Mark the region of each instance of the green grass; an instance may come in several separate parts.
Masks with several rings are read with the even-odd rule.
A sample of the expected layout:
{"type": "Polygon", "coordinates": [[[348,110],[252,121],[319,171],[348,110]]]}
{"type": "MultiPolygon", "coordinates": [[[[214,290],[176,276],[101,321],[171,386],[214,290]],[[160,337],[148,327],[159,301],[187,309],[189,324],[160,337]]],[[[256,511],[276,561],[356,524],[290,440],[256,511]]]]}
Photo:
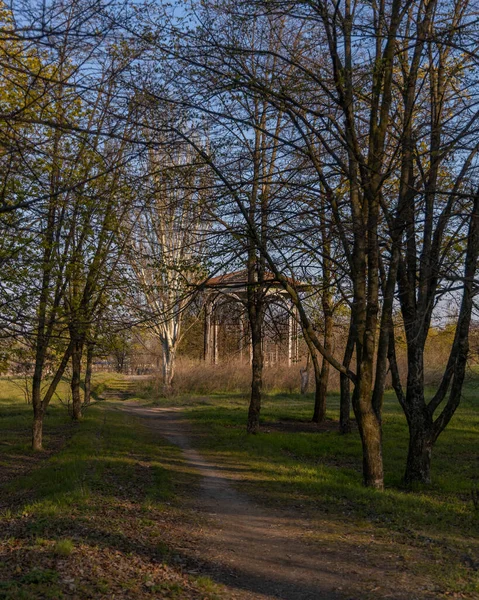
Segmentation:
{"type": "MultiPolygon", "coordinates": [[[[0,565],[0,599],[14,600],[34,597],[63,598],[74,589],[78,595],[98,597],[120,594],[125,589],[139,599],[155,593],[167,598],[189,598],[191,589],[206,598],[220,597],[210,579],[201,577],[190,583],[172,573],[167,577],[152,571],[151,560],[163,565],[176,555],[162,524],[175,502],[175,489],[190,493],[198,477],[177,467],[180,451],[149,433],[136,419],[104,401],[89,407],[81,424],[73,424],[65,407],[57,400],[50,406],[45,422],[45,447],[50,450],[39,457],[30,451],[31,407],[24,402],[19,386],[6,379],[0,381],[0,462],[2,511],[0,525],[5,553],[16,559],[0,565]],[[85,574],[65,577],[65,565],[85,564],[85,574]],[[97,568],[106,552],[110,570],[97,568]]],[[[401,487],[407,448],[407,427],[401,410],[391,393],[386,396],[384,410],[384,453],[386,490],[382,492],[364,488],[361,483],[361,446],[358,433],[340,437],[333,426],[322,432],[291,432],[275,429],[274,423],[311,420],[313,396],[278,394],[265,397],[262,410],[263,431],[254,437],[244,433],[248,399],[242,395],[216,394],[208,396],[161,399],[162,405],[181,405],[195,428],[195,446],[214,462],[241,477],[239,485],[261,503],[308,516],[319,523],[307,536],[320,540],[323,535],[319,520],[336,524],[328,533],[331,539],[345,532],[358,547],[370,536],[381,539],[389,551],[405,557],[411,572],[429,576],[448,592],[473,597],[479,593],[479,511],[474,508],[471,492],[479,483],[479,397],[475,385],[469,384],[458,412],[433,451],[433,485],[410,492],[401,487]]],[[[155,387],[143,381],[134,398],[144,404],[156,397],[155,387]]],[[[338,419],[339,398],[333,393],[328,399],[328,420],[338,419]]],[[[95,386],[114,387],[119,378],[108,374],[96,377],[95,386]]],[[[65,382],[59,393],[67,394],[65,382]]]]}
{"type": "MultiPolygon", "coordinates": [[[[30,449],[31,406],[26,404],[14,384],[4,380],[0,382],[0,428],[2,435],[0,446],[0,553],[9,559],[0,563],[0,599],[65,598],[75,593],[77,597],[112,597],[128,589],[135,598],[151,597],[151,590],[143,583],[150,580],[153,586],[169,585],[162,598],[193,598],[192,589],[203,589],[203,582],[183,576],[174,565],[167,566],[168,559],[175,557],[174,540],[170,541],[164,526],[166,513],[174,502],[174,482],[164,462],[177,459],[180,450],[158,440],[135,418],[103,402],[97,403],[88,409],[81,423],[72,423],[65,406],[57,401],[50,406],[45,421],[45,453],[34,454],[30,449]]],[[[214,597],[205,593],[204,598],[214,597]]]]}
{"type": "Polygon", "coordinates": [[[74,544],[72,540],[68,539],[56,540],[53,550],[57,556],[69,556],[73,552],[74,548],[74,544]]]}
{"type": "MultiPolygon", "coordinates": [[[[203,435],[198,435],[195,442],[198,448],[213,460],[243,475],[243,484],[251,495],[272,506],[295,507],[316,516],[337,519],[355,526],[363,524],[386,538],[425,549],[427,555],[438,555],[421,566],[425,573],[429,569],[451,589],[479,592],[479,574],[474,570],[479,564],[479,512],[474,506],[471,492],[479,483],[479,397],[476,392],[476,386],[471,384],[465,389],[463,402],[449,426],[437,442],[433,452],[432,486],[420,486],[413,491],[404,489],[402,483],[407,451],[407,425],[400,407],[391,393],[386,395],[384,409],[384,444],[385,490],[381,492],[363,487],[361,449],[358,432],[343,437],[335,430],[316,432],[294,432],[278,431],[267,424],[282,421],[310,421],[314,398],[297,395],[271,395],[264,399],[261,416],[264,425],[261,433],[252,436],[245,433],[246,416],[248,401],[246,397],[217,394],[207,398],[183,397],[169,402],[183,405],[187,417],[203,435]],[[471,568],[464,566],[470,558],[475,562],[471,568]]],[[[339,397],[332,393],[328,399],[327,419],[339,419],[339,397]]]]}

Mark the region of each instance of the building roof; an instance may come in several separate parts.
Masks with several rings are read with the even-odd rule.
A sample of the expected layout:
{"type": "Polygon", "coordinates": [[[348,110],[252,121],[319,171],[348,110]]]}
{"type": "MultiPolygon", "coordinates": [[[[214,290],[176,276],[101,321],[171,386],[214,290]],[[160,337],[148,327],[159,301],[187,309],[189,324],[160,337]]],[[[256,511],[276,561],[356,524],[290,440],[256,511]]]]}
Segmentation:
{"type": "MultiPolygon", "coordinates": [[[[248,284],[248,271],[244,269],[242,270],[233,272],[209,278],[203,283],[203,287],[208,288],[245,288],[248,284]]],[[[272,272],[266,271],[264,275],[265,282],[271,287],[282,287],[281,283],[272,272]]],[[[300,288],[304,289],[310,286],[291,277],[286,277],[289,283],[296,288],[300,288]]]]}

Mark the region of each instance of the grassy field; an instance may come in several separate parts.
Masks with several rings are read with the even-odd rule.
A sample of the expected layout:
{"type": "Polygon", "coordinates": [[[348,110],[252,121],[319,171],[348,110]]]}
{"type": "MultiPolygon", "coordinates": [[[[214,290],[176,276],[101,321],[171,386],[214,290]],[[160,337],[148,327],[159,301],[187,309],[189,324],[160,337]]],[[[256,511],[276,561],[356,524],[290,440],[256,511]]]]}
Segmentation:
{"type": "MultiPolygon", "coordinates": [[[[181,551],[188,516],[181,507],[181,496],[195,480],[168,467],[178,461],[179,450],[153,437],[138,420],[118,410],[113,399],[97,403],[87,409],[82,424],[72,423],[65,403],[69,390],[64,383],[49,411],[45,427],[45,454],[33,455],[29,448],[31,407],[26,404],[19,383],[0,378],[0,536],[0,600],[40,598],[222,598],[221,590],[208,579],[190,573],[181,551]]],[[[472,492],[479,484],[479,390],[471,382],[465,391],[463,404],[446,432],[441,436],[433,453],[433,486],[409,492],[401,487],[407,444],[407,430],[403,415],[392,394],[386,397],[384,412],[384,452],[387,489],[383,492],[365,489],[361,484],[361,452],[358,432],[342,437],[337,432],[338,396],[330,395],[326,424],[317,428],[310,423],[313,398],[291,394],[266,396],[262,409],[262,432],[254,437],[245,434],[247,399],[244,395],[222,394],[183,396],[158,400],[158,385],[135,379],[136,400],[141,403],[182,406],[194,432],[195,446],[212,461],[238,473],[241,488],[264,505],[306,516],[313,525],[307,536],[324,540],[329,523],[341,524],[341,535],[355,547],[374,548],[364,559],[381,561],[382,552],[395,555],[404,573],[425,574],[437,584],[438,597],[479,598],[479,510],[473,505],[472,492]]],[[[96,376],[95,389],[97,396],[117,383],[117,376],[96,376]]]]}
{"type": "MultiPolygon", "coordinates": [[[[177,449],[153,438],[137,420],[101,402],[87,409],[83,423],[73,424],[64,405],[57,400],[49,409],[45,424],[45,454],[34,456],[29,447],[31,407],[26,404],[17,384],[4,379],[0,381],[0,428],[2,435],[0,447],[0,600],[30,600],[34,598],[194,598],[203,599],[218,598],[210,579],[186,575],[181,556],[176,550],[175,482],[162,464],[179,453],[177,449]]],[[[103,377],[95,382],[103,389],[109,381],[103,377]]],[[[66,385],[59,392],[65,396],[66,385]]]]}
{"type": "Polygon", "coordinates": [[[407,446],[407,429],[404,416],[392,393],[386,396],[384,410],[384,451],[386,491],[380,492],[364,488],[361,484],[361,447],[357,431],[348,436],[340,436],[336,429],[339,405],[338,395],[329,397],[328,422],[315,430],[310,423],[313,398],[296,395],[276,395],[265,398],[262,411],[262,432],[254,437],[245,433],[247,397],[217,394],[206,397],[185,397],[173,400],[161,399],[160,404],[182,404],[187,415],[197,430],[209,434],[197,436],[197,446],[213,461],[230,464],[246,475],[246,485],[250,494],[270,505],[289,506],[312,515],[328,516],[351,524],[352,530],[358,526],[389,542],[420,550],[421,562],[410,565],[415,572],[430,572],[444,591],[479,599],[479,511],[473,501],[473,492],[479,485],[479,391],[475,383],[470,383],[465,391],[462,404],[449,427],[439,439],[433,453],[433,484],[428,487],[418,488],[413,492],[403,489],[401,482],[405,465],[407,446]]]}

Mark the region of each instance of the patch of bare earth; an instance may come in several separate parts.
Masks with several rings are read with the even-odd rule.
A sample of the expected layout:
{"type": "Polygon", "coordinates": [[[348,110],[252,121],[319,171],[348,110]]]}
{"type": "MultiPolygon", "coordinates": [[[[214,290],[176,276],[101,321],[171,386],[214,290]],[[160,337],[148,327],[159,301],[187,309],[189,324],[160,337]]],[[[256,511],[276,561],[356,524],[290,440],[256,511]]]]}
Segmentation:
{"type": "Polygon", "coordinates": [[[441,597],[441,592],[432,580],[415,572],[414,565],[423,558],[421,550],[375,537],[373,529],[339,522],[334,517],[326,515],[308,516],[286,502],[279,508],[264,507],[245,494],[247,473],[234,465],[220,459],[206,459],[194,449],[195,438],[180,410],[155,408],[147,409],[124,404],[125,409],[145,418],[147,425],[159,435],[183,449],[183,460],[166,466],[177,471],[196,473],[198,481],[186,491],[185,514],[197,515],[196,523],[188,520],[176,534],[190,543],[183,550],[184,559],[196,561],[201,571],[227,587],[220,597],[245,600],[260,599],[309,600],[388,598],[400,600],[424,600],[441,597]]]}

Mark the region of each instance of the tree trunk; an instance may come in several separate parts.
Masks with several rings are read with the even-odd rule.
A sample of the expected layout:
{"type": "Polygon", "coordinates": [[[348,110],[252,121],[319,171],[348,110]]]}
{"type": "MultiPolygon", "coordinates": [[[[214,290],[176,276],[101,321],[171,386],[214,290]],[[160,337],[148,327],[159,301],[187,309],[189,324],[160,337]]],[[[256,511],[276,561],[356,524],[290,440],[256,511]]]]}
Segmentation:
{"type": "Polygon", "coordinates": [[[405,407],[405,412],[409,430],[409,442],[408,455],[404,480],[407,485],[417,482],[422,483],[430,483],[431,479],[430,471],[432,444],[433,446],[433,421],[428,411],[424,395],[424,337],[418,335],[414,343],[409,342],[408,353],[408,370],[405,407]]]}
{"type": "MultiPolygon", "coordinates": [[[[328,221],[326,217],[326,203],[325,196],[321,195],[321,210],[320,214],[322,250],[323,252],[322,277],[323,291],[322,289],[321,299],[324,321],[324,349],[328,354],[332,354],[333,346],[333,309],[331,279],[331,242],[328,221]]],[[[329,361],[323,355],[320,377],[316,376],[316,393],[315,408],[313,418],[313,422],[319,423],[325,420],[327,395],[329,379],[330,365],[329,361]]]]}
{"type": "Polygon", "coordinates": [[[168,340],[162,340],[162,364],[163,386],[163,394],[167,396],[171,395],[173,388],[173,382],[175,371],[176,348],[172,347],[168,340]]]}
{"type": "Polygon", "coordinates": [[[418,339],[415,344],[410,343],[408,349],[408,370],[405,411],[409,429],[409,441],[408,454],[404,479],[406,486],[415,483],[431,483],[430,471],[432,447],[434,442],[433,429],[433,420],[428,410],[424,395],[424,340],[418,339]]]}
{"type": "Polygon", "coordinates": [[[307,330],[303,327],[303,323],[301,323],[302,327],[303,336],[308,348],[310,357],[313,365],[315,380],[315,402],[313,411],[312,422],[318,423],[324,420],[326,407],[324,401],[326,397],[322,394],[321,383],[321,370],[318,359],[318,355],[313,342],[307,330]]]}
{"type": "MultiPolygon", "coordinates": [[[[324,421],[326,413],[326,407],[330,365],[329,361],[323,356],[321,370],[319,378],[316,375],[316,391],[315,408],[313,418],[313,422],[319,423],[324,421]]],[[[333,333],[333,316],[331,307],[330,290],[323,291],[324,332],[324,346],[327,352],[331,353],[333,349],[332,337],[333,333]]]]}
{"type": "Polygon", "coordinates": [[[418,421],[412,420],[409,425],[409,441],[408,454],[404,481],[406,485],[411,485],[415,483],[420,483],[427,484],[431,483],[431,459],[433,443],[433,435],[431,429],[424,426],[424,420],[420,417],[418,421]]]}
{"type": "Polygon", "coordinates": [[[35,366],[32,382],[32,403],[34,415],[32,435],[32,449],[35,451],[39,451],[43,450],[43,428],[44,410],[42,402],[42,392],[41,387],[45,352],[42,346],[38,343],[35,366]]]}
{"type": "Polygon", "coordinates": [[[252,375],[251,394],[248,414],[247,427],[247,432],[252,434],[259,432],[259,420],[261,405],[262,380],[264,359],[263,359],[262,336],[262,318],[256,309],[250,312],[252,351],[252,375]],[[251,313],[253,312],[254,314],[253,319],[251,313]]]}
{"type": "Polygon", "coordinates": [[[35,451],[43,451],[43,424],[44,412],[42,407],[40,405],[39,409],[34,407],[34,416],[32,434],[32,449],[35,451]]]}
{"type": "Polygon", "coordinates": [[[363,481],[365,486],[383,490],[384,478],[382,454],[382,439],[380,418],[376,414],[372,407],[372,365],[369,360],[364,362],[361,366],[363,370],[362,376],[358,376],[358,382],[354,390],[352,401],[355,414],[359,429],[362,444],[363,456],[363,481]]]}
{"type": "Polygon", "coordinates": [[[81,366],[83,346],[83,341],[79,338],[74,338],[73,343],[73,347],[71,359],[72,363],[71,394],[72,392],[72,418],[77,421],[81,420],[82,416],[81,395],[80,391],[81,377],[81,366]]]}
{"type": "Polygon", "coordinates": [[[319,362],[317,354],[313,348],[311,351],[311,355],[313,364],[315,379],[315,401],[312,422],[319,423],[324,420],[326,412],[326,395],[324,392],[324,388],[322,384],[322,368],[320,368],[319,362]]]}
{"type": "MultiPolygon", "coordinates": [[[[351,408],[350,380],[348,376],[342,373],[340,375],[340,422],[339,429],[341,434],[348,434],[352,432],[351,425],[350,414],[351,408]]],[[[354,336],[353,323],[351,319],[343,361],[343,365],[348,369],[349,369],[353,354],[354,348],[354,336]]]]}
{"type": "Polygon", "coordinates": [[[376,416],[373,411],[369,411],[361,416],[363,417],[359,420],[363,454],[363,481],[365,486],[383,490],[384,484],[384,478],[382,454],[382,450],[381,427],[376,416]]]}
{"type": "Polygon", "coordinates": [[[305,395],[307,392],[309,384],[309,368],[307,365],[304,369],[300,369],[300,373],[301,383],[300,391],[301,395],[305,395]]]}
{"type": "Polygon", "coordinates": [[[86,366],[84,384],[84,406],[89,406],[91,399],[91,383],[93,362],[94,350],[94,344],[90,342],[87,345],[87,351],[86,366]]]}

